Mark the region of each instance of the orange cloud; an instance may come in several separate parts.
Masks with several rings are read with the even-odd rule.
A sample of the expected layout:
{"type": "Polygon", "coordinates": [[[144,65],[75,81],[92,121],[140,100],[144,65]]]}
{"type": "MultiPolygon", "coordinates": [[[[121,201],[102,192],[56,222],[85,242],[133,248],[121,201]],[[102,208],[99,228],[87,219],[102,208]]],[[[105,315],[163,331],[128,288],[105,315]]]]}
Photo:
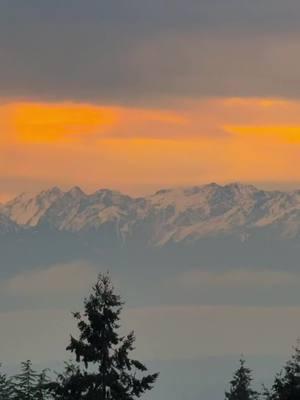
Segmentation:
{"type": "Polygon", "coordinates": [[[130,136],[143,136],[144,132],[143,126],[167,126],[182,125],[186,123],[186,119],[175,112],[120,107],[102,106],[87,104],[65,103],[32,103],[13,103],[0,106],[0,115],[2,122],[0,127],[7,137],[14,137],[21,142],[30,143],[51,143],[68,142],[93,136],[105,135],[120,136],[127,137],[128,127],[132,128],[130,136]]]}
{"type": "Polygon", "coordinates": [[[102,132],[106,128],[115,124],[118,118],[118,114],[116,110],[106,107],[99,107],[88,105],[80,105],[68,103],[56,104],[22,103],[11,104],[10,111],[11,125],[21,141],[28,142],[55,142],[74,139],[83,136],[102,132]]]}
{"type": "Polygon", "coordinates": [[[256,137],[256,139],[267,138],[275,143],[276,139],[285,143],[300,144],[300,126],[249,126],[230,126],[224,127],[224,130],[239,135],[251,135],[256,137]]]}
{"type": "Polygon", "coordinates": [[[0,105],[0,181],[3,193],[38,188],[52,184],[69,185],[78,184],[88,189],[105,186],[138,192],[139,188],[204,183],[210,181],[278,181],[285,182],[300,181],[299,163],[300,157],[300,102],[277,99],[220,99],[195,100],[178,103],[174,101],[168,109],[154,109],[88,104],[62,103],[12,103],[0,105]]]}

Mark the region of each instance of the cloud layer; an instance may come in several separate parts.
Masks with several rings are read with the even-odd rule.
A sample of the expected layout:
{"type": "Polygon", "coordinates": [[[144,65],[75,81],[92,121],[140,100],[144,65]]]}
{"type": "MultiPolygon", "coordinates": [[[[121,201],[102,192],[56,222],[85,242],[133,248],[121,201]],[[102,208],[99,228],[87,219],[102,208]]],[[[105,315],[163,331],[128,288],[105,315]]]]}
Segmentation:
{"type": "Polygon", "coordinates": [[[213,289],[221,288],[219,289],[232,289],[237,288],[241,289],[246,288],[254,290],[258,288],[284,288],[296,286],[299,286],[300,282],[300,274],[298,273],[286,271],[274,271],[266,269],[254,270],[248,269],[231,269],[221,272],[213,272],[205,270],[193,270],[184,273],[177,278],[178,284],[187,290],[188,289],[201,289],[201,287],[210,287],[213,289]]]}
{"type": "Polygon", "coordinates": [[[56,0],[42,3],[31,0],[22,5],[16,0],[3,0],[0,6],[0,37],[1,59],[0,79],[1,95],[10,98],[24,98],[72,100],[155,103],[176,97],[227,96],[272,96],[299,97],[297,82],[300,61],[299,54],[299,3],[293,0],[283,2],[278,0],[254,1],[235,0],[197,1],[188,0],[184,6],[180,0],[152,0],[151,4],[144,1],[130,0],[126,5],[114,0],[109,2],[90,0],[84,2],[73,0],[68,6],[56,0]]]}
{"type": "MultiPolygon", "coordinates": [[[[291,346],[296,341],[300,326],[298,317],[300,308],[295,307],[275,308],[267,308],[220,306],[190,306],[166,307],[162,306],[154,308],[128,309],[123,316],[123,332],[135,329],[137,337],[137,355],[145,360],[173,360],[212,356],[220,356],[244,353],[248,355],[282,355],[289,354],[291,346]]],[[[69,309],[54,309],[0,312],[1,336],[0,352],[2,362],[18,362],[22,359],[32,358],[34,362],[38,362],[50,360],[60,360],[68,357],[64,351],[70,333],[76,332],[69,309]]]]}
{"type": "Polygon", "coordinates": [[[58,264],[46,269],[39,270],[35,270],[25,273],[21,273],[2,283],[2,288],[8,296],[24,296],[37,297],[50,295],[54,297],[57,295],[63,295],[76,294],[80,293],[84,290],[88,291],[91,285],[97,277],[97,271],[93,266],[85,262],[78,261],[70,264],[58,264]]]}
{"type": "Polygon", "coordinates": [[[53,185],[71,186],[80,185],[87,190],[94,190],[104,186],[139,193],[171,185],[185,185],[215,181],[222,183],[230,181],[295,183],[300,181],[299,171],[295,166],[299,160],[300,146],[300,101],[266,98],[245,99],[241,98],[210,98],[212,99],[185,100],[173,102],[169,108],[143,108],[102,104],[68,102],[64,103],[8,102],[0,105],[0,145],[2,150],[0,168],[1,195],[3,199],[22,191],[37,190],[53,185]]]}

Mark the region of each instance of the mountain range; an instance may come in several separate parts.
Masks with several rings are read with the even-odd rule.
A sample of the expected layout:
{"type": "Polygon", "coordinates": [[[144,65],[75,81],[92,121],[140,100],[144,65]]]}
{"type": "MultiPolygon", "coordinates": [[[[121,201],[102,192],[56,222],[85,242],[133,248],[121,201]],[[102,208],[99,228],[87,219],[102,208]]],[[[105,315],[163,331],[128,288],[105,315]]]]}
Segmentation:
{"type": "Polygon", "coordinates": [[[46,230],[76,234],[91,234],[99,238],[108,233],[114,236],[114,240],[121,245],[136,240],[142,240],[146,246],[159,247],[172,243],[194,243],[204,238],[234,237],[243,242],[258,234],[262,234],[280,239],[298,238],[300,231],[300,190],[290,192],[261,190],[253,186],[234,183],[223,186],[211,182],[211,184],[184,188],[164,189],[145,197],[134,198],[116,191],[102,189],[90,194],[85,193],[77,186],[68,191],[64,191],[56,187],[37,193],[24,193],[0,206],[0,235],[46,230]]]}
{"type": "MultiPolygon", "coordinates": [[[[269,191],[238,183],[224,185],[212,184],[182,188],[162,189],[149,196],[134,197],[104,188],[88,195],[77,186],[67,191],[56,187],[36,193],[24,193],[0,206],[0,282],[9,283],[11,292],[7,301],[7,290],[0,290],[0,304],[13,308],[17,305],[19,309],[48,308],[51,298],[51,307],[60,310],[64,300],[72,312],[80,294],[64,289],[60,294],[51,287],[61,287],[61,281],[69,288],[74,280],[79,287],[98,272],[109,271],[126,302],[126,307],[141,315],[149,313],[150,325],[155,326],[157,343],[166,335],[164,343],[172,345],[173,337],[179,337],[178,348],[182,348],[182,340],[192,343],[196,354],[212,341],[216,348],[235,332],[238,347],[242,338],[254,348],[254,339],[268,342],[274,331],[277,338],[284,337],[289,329],[291,339],[298,330],[300,229],[300,191],[269,191]],[[158,312],[156,323],[150,319],[157,308],[158,312]],[[279,320],[286,306],[286,316],[279,320]],[[39,293],[38,299],[31,292],[39,293]]],[[[198,360],[195,354],[195,359],[163,362],[158,365],[152,364],[154,370],[162,370],[164,394],[156,398],[167,398],[179,375],[186,371],[188,378],[184,383],[194,391],[193,398],[199,396],[198,381],[209,383],[202,397],[207,399],[214,390],[222,394],[225,384],[225,375],[231,372],[238,356],[198,360]]],[[[269,370],[281,362],[272,358],[265,370],[269,370]]],[[[36,319],[37,328],[42,325],[36,319]]],[[[45,334],[48,341],[48,330],[45,334]]]]}

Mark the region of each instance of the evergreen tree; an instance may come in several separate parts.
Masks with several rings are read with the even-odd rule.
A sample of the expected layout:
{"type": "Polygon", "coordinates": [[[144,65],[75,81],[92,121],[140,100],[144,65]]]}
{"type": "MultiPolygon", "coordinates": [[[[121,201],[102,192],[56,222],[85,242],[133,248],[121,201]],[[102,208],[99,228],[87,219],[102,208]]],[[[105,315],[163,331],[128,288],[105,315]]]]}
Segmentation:
{"type": "Polygon", "coordinates": [[[276,377],[273,385],[271,391],[270,400],[300,400],[300,384],[299,380],[300,368],[300,349],[299,344],[294,348],[294,353],[291,358],[286,364],[283,370],[276,377]]]}
{"type": "MultiPolygon", "coordinates": [[[[9,400],[13,398],[13,385],[11,379],[8,378],[6,374],[2,373],[0,373],[0,400],[9,400]]],[[[0,365],[0,369],[2,367],[1,363],[0,365]]]]}
{"type": "Polygon", "coordinates": [[[15,399],[20,400],[35,400],[36,391],[37,375],[35,371],[33,370],[31,360],[26,361],[21,363],[21,373],[14,377],[14,387],[15,399]]]}
{"type": "Polygon", "coordinates": [[[57,374],[57,378],[55,382],[50,382],[48,385],[49,392],[53,394],[56,400],[60,400],[72,398],[74,400],[78,400],[82,399],[81,394],[81,388],[80,384],[81,380],[81,374],[80,367],[72,362],[70,361],[65,363],[65,370],[61,373],[57,374]]]}
{"type": "Polygon", "coordinates": [[[225,392],[225,400],[254,400],[258,399],[258,393],[251,388],[252,380],[252,371],[245,366],[245,360],[240,358],[240,366],[234,374],[233,378],[230,382],[230,388],[228,392],[225,392]]]}
{"type": "Polygon", "coordinates": [[[55,392],[59,399],[73,399],[102,400],[106,399],[117,400],[131,400],[139,397],[145,392],[151,389],[159,374],[145,375],[147,368],[140,362],[129,357],[129,353],[134,349],[135,336],[133,332],[123,338],[118,332],[120,327],[119,322],[123,304],[119,295],[115,294],[109,275],[99,275],[98,280],[90,295],[84,302],[84,313],[73,313],[79,329],[79,339],[71,336],[70,345],[66,348],[76,356],[76,366],[71,365],[60,378],[56,387],[55,392]]]}
{"type": "Polygon", "coordinates": [[[270,390],[264,385],[262,387],[261,398],[265,400],[272,400],[272,394],[270,390]]]}
{"type": "Polygon", "coordinates": [[[50,381],[47,375],[47,371],[45,368],[41,373],[37,375],[37,377],[34,396],[35,400],[46,400],[50,398],[49,391],[49,383],[50,381]]]}

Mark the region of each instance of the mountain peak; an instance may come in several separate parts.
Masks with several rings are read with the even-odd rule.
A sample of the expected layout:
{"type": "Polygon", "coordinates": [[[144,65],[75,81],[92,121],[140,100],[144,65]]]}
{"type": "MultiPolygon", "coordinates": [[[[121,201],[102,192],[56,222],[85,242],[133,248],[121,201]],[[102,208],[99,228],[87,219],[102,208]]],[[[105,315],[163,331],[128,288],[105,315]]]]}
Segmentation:
{"type": "Polygon", "coordinates": [[[259,190],[253,185],[245,183],[237,182],[231,182],[223,186],[229,188],[241,190],[242,189],[249,189],[257,191],[259,190]]]}
{"type": "Polygon", "coordinates": [[[106,188],[100,188],[102,189],[98,189],[95,193],[94,191],[94,194],[98,194],[103,195],[101,194],[111,195],[124,196],[126,195],[117,190],[106,188]]]}
{"type": "Polygon", "coordinates": [[[48,194],[62,194],[63,192],[58,186],[54,186],[52,187],[41,192],[41,193],[48,194]]]}
{"type": "Polygon", "coordinates": [[[10,201],[2,207],[2,213],[16,223],[20,225],[24,225],[35,226],[38,222],[40,218],[53,203],[63,196],[64,192],[57,187],[55,187],[42,191],[38,193],[27,193],[25,192],[18,196],[14,199],[10,201]]]}
{"type": "Polygon", "coordinates": [[[221,185],[220,185],[215,182],[211,182],[211,183],[203,185],[202,187],[213,188],[217,189],[221,187],[221,185]]]}
{"type": "Polygon", "coordinates": [[[83,191],[79,186],[75,186],[73,187],[67,192],[65,192],[73,197],[82,197],[87,195],[83,192],[83,191]]]}

